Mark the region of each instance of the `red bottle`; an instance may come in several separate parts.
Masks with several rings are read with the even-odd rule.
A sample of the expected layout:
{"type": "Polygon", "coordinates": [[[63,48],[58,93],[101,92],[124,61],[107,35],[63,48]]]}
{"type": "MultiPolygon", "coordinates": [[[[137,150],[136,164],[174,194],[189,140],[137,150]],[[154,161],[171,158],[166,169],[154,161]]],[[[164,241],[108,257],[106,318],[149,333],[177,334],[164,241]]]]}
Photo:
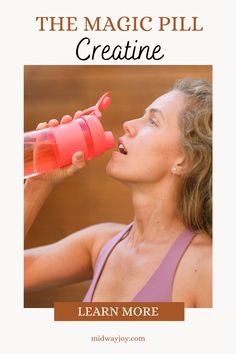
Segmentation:
{"type": "Polygon", "coordinates": [[[72,155],[77,151],[83,151],[85,160],[91,159],[100,155],[110,148],[114,147],[115,143],[113,135],[111,132],[105,132],[100,121],[101,115],[100,109],[106,109],[110,103],[109,93],[105,93],[99,100],[96,105],[81,112],[80,116],[68,123],[40,130],[31,131],[24,134],[24,178],[26,178],[53,170],[54,169],[68,165],[71,163],[72,155]]]}

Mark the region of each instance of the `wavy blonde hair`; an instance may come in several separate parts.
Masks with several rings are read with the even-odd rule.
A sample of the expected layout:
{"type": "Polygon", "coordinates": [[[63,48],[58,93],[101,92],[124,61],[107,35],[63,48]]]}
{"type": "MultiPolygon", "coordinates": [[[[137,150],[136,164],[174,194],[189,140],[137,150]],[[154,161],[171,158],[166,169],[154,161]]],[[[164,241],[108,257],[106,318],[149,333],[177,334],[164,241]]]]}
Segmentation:
{"type": "Polygon", "coordinates": [[[179,121],[181,134],[181,144],[187,160],[187,167],[181,179],[182,183],[178,206],[181,218],[186,227],[194,231],[203,232],[212,236],[212,87],[206,80],[192,79],[182,79],[177,81],[173,89],[180,91],[185,94],[187,103],[183,112],[181,113],[179,121]]]}

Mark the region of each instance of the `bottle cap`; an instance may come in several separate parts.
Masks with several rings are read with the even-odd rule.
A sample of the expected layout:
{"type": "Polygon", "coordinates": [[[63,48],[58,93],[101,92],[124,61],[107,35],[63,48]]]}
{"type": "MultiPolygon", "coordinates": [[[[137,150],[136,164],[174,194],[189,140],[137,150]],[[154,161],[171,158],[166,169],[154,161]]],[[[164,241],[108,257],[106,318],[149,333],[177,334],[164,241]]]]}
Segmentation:
{"type": "Polygon", "coordinates": [[[59,125],[55,127],[51,127],[54,136],[58,147],[59,163],[60,167],[65,166],[71,163],[72,155],[77,151],[83,151],[85,160],[88,160],[100,155],[107,150],[115,146],[115,141],[112,132],[105,132],[100,121],[102,114],[100,110],[108,107],[110,103],[110,95],[107,91],[99,100],[96,105],[88,108],[76,115],[75,119],[68,123],[59,125]]]}

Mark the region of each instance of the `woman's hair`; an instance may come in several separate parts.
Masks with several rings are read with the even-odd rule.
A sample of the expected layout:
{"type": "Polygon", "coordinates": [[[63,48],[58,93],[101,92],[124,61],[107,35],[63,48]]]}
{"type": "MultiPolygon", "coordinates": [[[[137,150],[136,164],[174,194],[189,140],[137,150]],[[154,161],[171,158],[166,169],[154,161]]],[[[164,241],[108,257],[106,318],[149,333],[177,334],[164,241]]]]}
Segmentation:
{"type": "Polygon", "coordinates": [[[187,99],[185,108],[180,117],[181,145],[185,154],[187,162],[187,167],[181,179],[182,183],[178,206],[181,218],[186,227],[194,231],[198,231],[205,232],[212,237],[212,87],[206,80],[192,79],[182,79],[177,81],[173,89],[183,92],[187,99]]]}

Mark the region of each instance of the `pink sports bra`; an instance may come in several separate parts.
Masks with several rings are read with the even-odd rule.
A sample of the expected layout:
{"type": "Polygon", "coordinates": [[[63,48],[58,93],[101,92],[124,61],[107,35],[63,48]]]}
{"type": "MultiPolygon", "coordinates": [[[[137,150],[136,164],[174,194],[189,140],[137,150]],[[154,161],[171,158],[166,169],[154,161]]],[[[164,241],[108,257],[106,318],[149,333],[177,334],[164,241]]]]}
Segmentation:
{"type": "MultiPolygon", "coordinates": [[[[136,295],[131,302],[172,302],[172,290],[175,273],[179,263],[184,253],[195,235],[194,233],[188,230],[181,233],[170,248],[159,266],[152,275],[141,290],[136,295]]],[[[91,303],[96,286],[101,275],[106,262],[110,254],[115,247],[124,237],[131,228],[134,223],[131,223],[104,245],[99,254],[95,267],[93,279],[83,301],[91,303]]]]}

